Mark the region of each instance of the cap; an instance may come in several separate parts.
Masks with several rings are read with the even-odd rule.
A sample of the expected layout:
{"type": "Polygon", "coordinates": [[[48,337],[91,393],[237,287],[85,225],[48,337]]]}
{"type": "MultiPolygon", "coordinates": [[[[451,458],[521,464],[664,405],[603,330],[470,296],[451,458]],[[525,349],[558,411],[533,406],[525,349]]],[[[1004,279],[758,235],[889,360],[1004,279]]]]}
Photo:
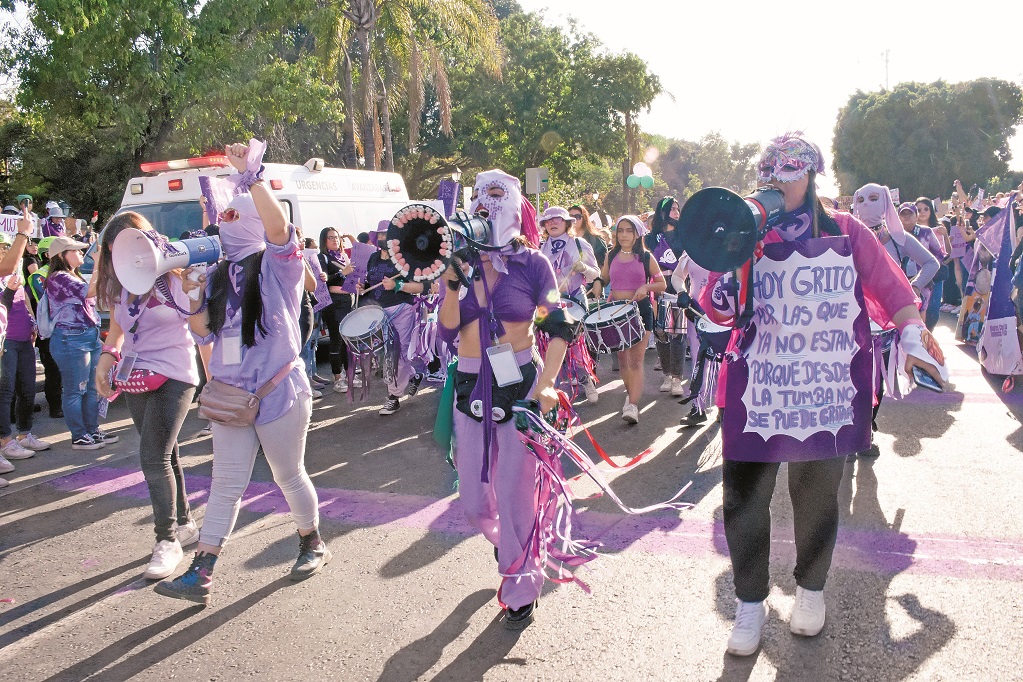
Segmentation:
{"type": "Polygon", "coordinates": [[[48,252],[48,258],[52,258],[57,255],[69,250],[81,250],[88,249],[89,245],[85,243],[77,241],[70,237],[63,236],[53,237],[53,241],[49,245],[48,252]]]}
{"type": "Polygon", "coordinates": [[[7,205],[3,207],[3,214],[12,215],[18,215],[22,212],[18,208],[12,205],[7,205]]]}
{"type": "Polygon", "coordinates": [[[918,213],[915,203],[907,202],[903,202],[898,208],[898,212],[901,213],[904,211],[908,210],[915,214],[918,213]]]}
{"type": "Polygon", "coordinates": [[[538,218],[537,222],[539,226],[543,226],[545,222],[553,218],[560,217],[567,223],[571,223],[575,220],[564,207],[556,206],[551,206],[546,209],[538,218]]]}

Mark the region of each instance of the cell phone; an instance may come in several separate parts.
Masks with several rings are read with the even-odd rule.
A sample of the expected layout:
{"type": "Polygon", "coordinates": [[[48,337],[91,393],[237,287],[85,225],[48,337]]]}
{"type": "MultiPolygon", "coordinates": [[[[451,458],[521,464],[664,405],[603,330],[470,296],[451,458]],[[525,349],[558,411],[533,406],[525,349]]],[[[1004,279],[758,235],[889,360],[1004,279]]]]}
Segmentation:
{"type": "Polygon", "coordinates": [[[928,373],[918,366],[914,366],[912,369],[914,379],[918,385],[925,388],[938,393],[944,392],[944,388],[928,373]]]}

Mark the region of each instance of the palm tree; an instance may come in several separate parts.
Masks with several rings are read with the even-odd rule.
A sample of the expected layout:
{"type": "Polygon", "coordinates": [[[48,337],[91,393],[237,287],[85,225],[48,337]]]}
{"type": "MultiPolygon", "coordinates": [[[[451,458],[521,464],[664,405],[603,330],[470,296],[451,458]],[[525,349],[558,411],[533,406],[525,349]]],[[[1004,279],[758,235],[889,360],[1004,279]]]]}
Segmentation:
{"type": "Polygon", "coordinates": [[[437,93],[442,133],[451,136],[451,96],[447,75],[447,55],[463,51],[468,61],[476,61],[494,78],[500,78],[501,53],[498,20],[490,3],[486,0],[323,0],[320,20],[313,23],[320,53],[330,74],[341,83],[346,111],[344,153],[346,165],[355,158],[357,145],[361,142],[366,168],[378,169],[383,153],[388,170],[393,170],[393,145],[390,122],[394,111],[406,103],[409,117],[409,148],[414,149],[418,142],[420,121],[425,103],[425,83],[431,81],[437,93]],[[356,104],[352,55],[357,49],[359,58],[359,98],[356,104]],[[384,150],[378,144],[378,136],[383,140],[384,150]]]}

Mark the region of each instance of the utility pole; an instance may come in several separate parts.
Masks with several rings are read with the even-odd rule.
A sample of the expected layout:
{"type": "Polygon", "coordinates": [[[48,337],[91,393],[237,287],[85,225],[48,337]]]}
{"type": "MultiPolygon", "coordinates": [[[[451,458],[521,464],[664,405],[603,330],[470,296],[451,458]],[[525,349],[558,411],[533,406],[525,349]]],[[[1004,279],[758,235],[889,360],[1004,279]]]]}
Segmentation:
{"type": "Polygon", "coordinates": [[[888,91],[889,89],[889,63],[890,49],[886,49],[881,53],[885,66],[885,90],[888,91]]]}

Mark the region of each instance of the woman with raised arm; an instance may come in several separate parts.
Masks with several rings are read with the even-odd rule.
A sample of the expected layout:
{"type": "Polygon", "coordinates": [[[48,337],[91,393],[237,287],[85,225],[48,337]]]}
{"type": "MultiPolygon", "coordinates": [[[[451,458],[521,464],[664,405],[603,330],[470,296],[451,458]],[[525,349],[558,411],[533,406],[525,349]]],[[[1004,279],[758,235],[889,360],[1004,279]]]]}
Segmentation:
{"type": "Polygon", "coordinates": [[[213,380],[260,397],[254,422],[246,426],[213,422],[213,478],[197,551],[188,571],[174,580],[158,583],[157,593],[209,605],[214,566],[233,529],[259,448],[263,451],[299,530],[299,555],[289,577],[301,581],[318,573],[333,556],[319,535],[317,494],[303,464],[312,402],[311,389],[300,358],[302,344],[298,321],[305,274],[304,258],[293,227],[289,222],[280,204],[262,178],[261,158],[265,147],[254,140],[249,143],[227,146],[226,155],[239,174],[232,179],[241,191],[219,217],[224,259],[211,269],[208,282],[205,275],[193,281],[186,276],[182,281],[184,292],[200,289],[204,293],[191,303],[190,328],[197,342],[214,344],[210,367],[213,380]]]}

